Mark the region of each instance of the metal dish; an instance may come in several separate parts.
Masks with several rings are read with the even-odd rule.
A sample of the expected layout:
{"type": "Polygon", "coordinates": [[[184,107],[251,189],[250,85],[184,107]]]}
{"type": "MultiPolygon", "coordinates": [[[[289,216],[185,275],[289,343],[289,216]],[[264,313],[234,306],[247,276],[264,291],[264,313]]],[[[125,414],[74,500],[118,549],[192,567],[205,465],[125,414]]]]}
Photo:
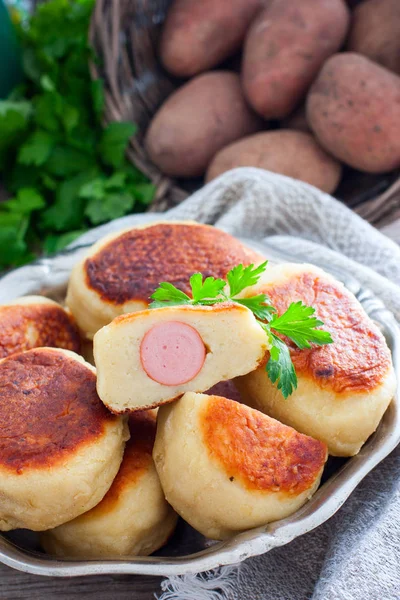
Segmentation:
{"type": "MultiPolygon", "coordinates": [[[[106,560],[80,560],[56,559],[41,552],[38,545],[37,535],[23,530],[0,535],[0,561],[9,566],[22,571],[40,575],[65,577],[101,574],[135,574],[165,576],[204,571],[223,565],[236,563],[283,545],[322,524],[337,511],[364,477],[400,443],[400,421],[399,398],[398,393],[387,410],[378,429],[371,437],[357,456],[350,459],[330,459],[323,484],[310,501],[290,517],[240,534],[229,540],[222,542],[209,541],[182,521],[168,545],[161,551],[150,557],[119,558],[106,560]]],[[[5,275],[0,281],[0,304],[22,295],[37,293],[59,299],[63,297],[71,268],[93,242],[108,233],[124,227],[157,219],[158,215],[129,217],[96,229],[85,235],[68,250],[52,258],[43,259],[5,275]]],[[[400,382],[400,330],[393,315],[372,292],[364,288],[351,276],[346,273],[333,272],[357,297],[366,311],[380,326],[390,347],[397,376],[400,382]]],[[[243,240],[248,245],[253,247],[275,262],[299,261],[293,256],[277,252],[265,243],[243,240]]],[[[328,265],[318,264],[330,272],[328,265]]]]}

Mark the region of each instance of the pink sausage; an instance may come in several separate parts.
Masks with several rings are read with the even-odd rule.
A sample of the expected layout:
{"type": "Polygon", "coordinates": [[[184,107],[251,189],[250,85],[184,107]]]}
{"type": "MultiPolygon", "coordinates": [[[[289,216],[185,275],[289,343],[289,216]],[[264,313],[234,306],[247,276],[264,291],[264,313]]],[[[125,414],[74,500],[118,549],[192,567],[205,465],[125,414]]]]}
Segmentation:
{"type": "Polygon", "coordinates": [[[140,357],[143,368],[149,377],[158,383],[169,386],[181,385],[194,379],[204,365],[206,350],[202,339],[197,331],[189,325],[178,321],[169,321],[156,324],[145,334],[140,347],[140,357]]]}

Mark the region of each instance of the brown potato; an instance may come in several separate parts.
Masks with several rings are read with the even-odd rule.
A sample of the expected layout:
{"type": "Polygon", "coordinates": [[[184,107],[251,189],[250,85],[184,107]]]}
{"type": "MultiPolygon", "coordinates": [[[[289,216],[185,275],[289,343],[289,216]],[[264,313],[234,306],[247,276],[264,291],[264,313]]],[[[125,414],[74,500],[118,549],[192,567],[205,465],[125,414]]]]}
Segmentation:
{"type": "Polygon", "coordinates": [[[261,122],[246,104],[242,92],[238,75],[224,70],[200,75],[190,81],[170,96],[155,115],[146,134],[145,145],[150,158],[161,171],[170,176],[191,177],[202,175],[216,152],[226,145],[261,128],[261,122]]]}
{"type": "Polygon", "coordinates": [[[400,77],[359,54],[351,53],[340,53],[330,58],[324,65],[310,90],[307,101],[307,120],[322,146],[329,152],[347,164],[360,170],[373,173],[385,172],[400,166],[400,77]]]}
{"type": "Polygon", "coordinates": [[[240,48],[247,29],[257,10],[261,8],[263,0],[217,0],[175,0],[169,11],[163,28],[160,46],[160,58],[166,69],[176,76],[189,77],[211,68],[223,61],[240,48]]]}
{"type": "Polygon", "coordinates": [[[367,0],[354,10],[349,38],[347,46],[348,50],[362,54],[390,70],[400,74],[400,0],[367,0]]]}
{"type": "Polygon", "coordinates": [[[290,130],[276,130],[252,135],[231,144],[220,151],[214,158],[207,171],[206,180],[210,181],[224,172],[237,167],[257,167],[288,176],[307,182],[324,191],[330,193],[334,191],[339,182],[341,174],[341,165],[322,149],[311,134],[290,130]]]}
{"type": "Polygon", "coordinates": [[[242,73],[243,86],[246,97],[255,110],[265,118],[282,118],[290,114],[305,94],[326,58],[339,49],[345,37],[349,22],[349,10],[342,0],[272,0],[271,4],[257,15],[248,32],[245,40],[242,73]]]}

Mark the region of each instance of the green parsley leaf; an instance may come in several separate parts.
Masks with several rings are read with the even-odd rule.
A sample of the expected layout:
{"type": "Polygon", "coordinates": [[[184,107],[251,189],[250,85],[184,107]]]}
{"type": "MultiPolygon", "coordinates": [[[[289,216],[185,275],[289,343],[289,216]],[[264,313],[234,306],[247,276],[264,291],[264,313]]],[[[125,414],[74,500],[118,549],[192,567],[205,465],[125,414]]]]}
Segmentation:
{"type": "Polygon", "coordinates": [[[151,298],[153,301],[150,305],[151,308],[159,308],[165,306],[172,306],[186,304],[190,304],[192,301],[190,297],[183,292],[177,289],[173,284],[166,282],[162,282],[159,286],[151,296],[151,298]]]}
{"type": "Polygon", "coordinates": [[[51,234],[46,237],[43,244],[43,247],[46,254],[50,255],[60,251],[70,244],[87,230],[78,230],[59,235],[51,234]]]}
{"type": "Polygon", "coordinates": [[[64,177],[66,178],[79,173],[94,166],[93,158],[82,152],[80,152],[72,147],[63,145],[57,145],[54,148],[46,164],[46,169],[49,174],[60,177],[64,177]]]}
{"type": "Polygon", "coordinates": [[[55,142],[54,137],[49,132],[38,130],[31,135],[20,148],[17,159],[19,163],[26,165],[34,165],[39,166],[44,164],[48,158],[51,152],[55,142]]]}
{"type": "Polygon", "coordinates": [[[96,178],[82,186],[80,190],[79,194],[81,198],[93,199],[97,199],[99,200],[103,199],[106,193],[105,190],[104,179],[100,178],[96,178]]]}
{"type": "Polygon", "coordinates": [[[0,266],[5,267],[10,265],[17,266],[24,263],[29,255],[27,251],[27,245],[23,238],[28,224],[28,220],[16,214],[9,213],[8,218],[6,214],[0,214],[0,266]]]}
{"type": "Polygon", "coordinates": [[[270,353],[270,357],[267,363],[266,368],[267,373],[272,383],[277,384],[277,388],[281,391],[285,399],[297,388],[297,376],[291,359],[289,350],[285,343],[270,331],[268,326],[262,325],[267,334],[271,345],[270,353]]]}
{"type": "Polygon", "coordinates": [[[44,171],[38,169],[37,167],[33,166],[22,165],[18,163],[15,163],[8,173],[4,173],[7,188],[10,192],[15,193],[22,188],[32,188],[37,189],[41,194],[40,185],[41,173],[44,174],[44,171]]]}
{"type": "Polygon", "coordinates": [[[259,280],[261,276],[265,271],[268,263],[268,261],[266,261],[257,267],[254,267],[254,263],[245,267],[241,264],[237,265],[227,273],[227,277],[230,289],[230,296],[235,297],[246,288],[255,285],[259,280]]]}
{"type": "Polygon", "coordinates": [[[21,140],[29,127],[32,110],[32,106],[30,102],[24,101],[20,102],[0,101],[0,129],[1,133],[0,140],[0,171],[4,171],[6,175],[9,170],[8,163],[10,159],[10,152],[14,153],[15,147],[21,140]]]}
{"type": "Polygon", "coordinates": [[[127,193],[112,193],[101,199],[97,198],[92,198],[88,203],[85,210],[85,214],[93,225],[97,225],[123,216],[131,211],[134,205],[135,201],[134,197],[127,193]]]}
{"type": "Polygon", "coordinates": [[[104,103],[104,85],[103,80],[99,79],[91,82],[91,89],[93,104],[93,108],[96,116],[98,120],[102,120],[101,119],[103,113],[104,103]]]}
{"type": "Polygon", "coordinates": [[[154,197],[156,190],[157,189],[155,185],[148,183],[136,183],[133,185],[129,186],[129,190],[135,197],[138,200],[145,205],[149,205],[152,201],[154,197]]]}
{"type": "Polygon", "coordinates": [[[45,93],[35,97],[33,102],[35,110],[35,118],[37,125],[46,130],[53,133],[58,131],[60,124],[58,115],[57,104],[59,100],[58,94],[45,93]]]}
{"type": "Polygon", "coordinates": [[[24,220],[24,216],[20,212],[8,211],[4,212],[0,211],[0,229],[13,228],[17,237],[21,226],[24,220]]]}
{"type": "Polygon", "coordinates": [[[17,197],[9,200],[1,204],[1,208],[7,209],[7,210],[21,214],[29,214],[34,211],[41,209],[47,205],[43,197],[33,188],[21,188],[17,193],[17,197]]]}
{"type": "Polygon", "coordinates": [[[39,84],[40,79],[41,75],[41,67],[39,59],[36,55],[35,51],[31,47],[27,47],[22,49],[22,59],[23,69],[26,77],[32,80],[32,82],[39,84]]]}
{"type": "Polygon", "coordinates": [[[111,190],[120,189],[124,187],[127,176],[126,172],[121,171],[117,171],[107,180],[106,180],[104,184],[104,188],[107,190],[111,190]]]}
{"type": "Polygon", "coordinates": [[[41,177],[41,180],[44,187],[50,190],[54,191],[57,189],[58,183],[56,179],[50,176],[45,173],[43,173],[41,177]]]}
{"type": "Polygon", "coordinates": [[[134,134],[138,128],[133,123],[127,122],[115,122],[109,124],[102,134],[99,148],[103,162],[107,165],[116,168],[120,167],[124,161],[125,153],[129,140],[134,134]]]}
{"type": "Polygon", "coordinates": [[[80,230],[84,217],[86,200],[80,196],[80,192],[83,186],[89,181],[93,180],[97,174],[95,170],[84,172],[70,179],[68,179],[59,185],[56,194],[56,200],[51,207],[47,209],[41,214],[40,223],[41,229],[61,232],[71,230],[80,230]]]}
{"type": "Polygon", "coordinates": [[[216,279],[213,277],[208,277],[203,281],[203,277],[201,273],[195,273],[190,278],[190,283],[192,291],[193,303],[204,303],[204,300],[211,300],[215,303],[215,300],[222,292],[226,285],[225,281],[221,279],[216,279]]]}
{"type": "Polygon", "coordinates": [[[54,83],[51,79],[47,74],[45,74],[40,76],[40,84],[43,90],[46,91],[51,92],[55,91],[55,87],[54,83]]]}
{"type": "Polygon", "coordinates": [[[274,313],[276,313],[276,309],[270,304],[270,301],[266,294],[259,294],[251,297],[239,299],[235,299],[235,302],[245,306],[250,309],[257,318],[262,321],[270,321],[273,317],[274,313]]]}
{"type": "Polygon", "coordinates": [[[274,316],[269,324],[272,329],[286,336],[294,342],[298,348],[302,349],[311,347],[310,342],[320,345],[328,344],[333,342],[332,338],[329,332],[316,328],[323,325],[323,322],[314,317],[315,309],[302,303],[302,301],[290,304],[289,308],[280,316],[274,316]]]}
{"type": "Polygon", "coordinates": [[[20,101],[0,100],[0,117],[11,117],[10,113],[14,114],[19,116],[24,124],[30,116],[32,111],[32,106],[30,102],[26,101],[20,101]]]}
{"type": "Polygon", "coordinates": [[[62,120],[65,130],[68,133],[72,131],[78,124],[79,120],[79,114],[78,110],[74,107],[70,105],[66,104],[63,111],[62,120]]]}

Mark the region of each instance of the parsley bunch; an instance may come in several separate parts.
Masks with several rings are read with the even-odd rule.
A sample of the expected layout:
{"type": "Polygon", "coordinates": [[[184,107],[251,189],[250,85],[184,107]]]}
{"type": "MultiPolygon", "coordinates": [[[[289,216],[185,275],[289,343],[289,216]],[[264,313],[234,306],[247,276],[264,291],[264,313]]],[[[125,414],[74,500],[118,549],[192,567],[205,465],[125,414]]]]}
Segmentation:
{"type": "Polygon", "coordinates": [[[95,0],[52,0],[38,5],[33,16],[17,25],[22,55],[24,82],[4,101],[0,101],[0,174],[12,199],[0,204],[0,269],[29,262],[40,252],[52,253],[59,250],[90,227],[130,213],[143,211],[154,197],[154,187],[143,174],[125,160],[125,149],[136,128],[131,122],[116,122],[104,127],[101,122],[104,102],[102,81],[91,81],[88,66],[92,54],[87,42],[89,22],[95,0]]]}
{"type": "Polygon", "coordinates": [[[243,305],[251,310],[268,337],[270,348],[270,357],[265,368],[269,377],[286,399],[297,387],[297,378],[287,344],[276,334],[281,334],[292,341],[299,349],[310,348],[312,343],[318,345],[325,345],[333,342],[330,333],[318,328],[324,324],[314,316],[315,309],[300,302],[292,303],[282,315],[278,316],[267,295],[263,293],[245,298],[238,297],[245,289],[256,284],[266,269],[268,260],[257,267],[252,264],[246,267],[241,264],[230,270],[227,275],[228,286],[225,280],[208,277],[204,280],[200,273],[193,274],[190,279],[192,298],[168,282],[162,282],[150,298],[154,301],[149,305],[153,308],[186,304],[193,305],[212,305],[228,301],[243,305]]]}

